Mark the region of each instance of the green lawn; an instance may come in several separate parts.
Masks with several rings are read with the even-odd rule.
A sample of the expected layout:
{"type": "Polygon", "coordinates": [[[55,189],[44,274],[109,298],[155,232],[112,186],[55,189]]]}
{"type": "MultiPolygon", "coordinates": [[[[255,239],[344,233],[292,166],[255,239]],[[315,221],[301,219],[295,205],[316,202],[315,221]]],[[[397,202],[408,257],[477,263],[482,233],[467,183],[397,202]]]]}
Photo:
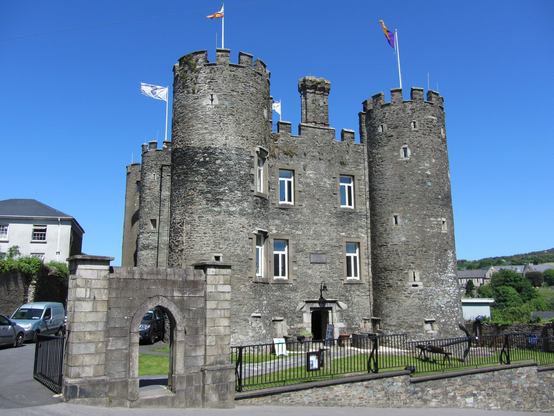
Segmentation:
{"type": "Polygon", "coordinates": [[[154,375],[167,375],[169,372],[169,357],[147,354],[139,354],[139,376],[154,375]]]}

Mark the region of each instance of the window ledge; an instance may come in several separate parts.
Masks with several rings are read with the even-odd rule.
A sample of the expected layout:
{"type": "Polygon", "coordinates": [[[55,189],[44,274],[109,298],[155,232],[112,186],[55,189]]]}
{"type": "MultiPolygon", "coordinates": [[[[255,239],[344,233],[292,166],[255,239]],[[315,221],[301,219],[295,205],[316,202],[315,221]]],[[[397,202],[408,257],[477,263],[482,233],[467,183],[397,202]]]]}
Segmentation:
{"type": "Polygon", "coordinates": [[[277,208],[290,209],[294,209],[298,207],[294,204],[277,203],[276,206],[277,208]]]}
{"type": "Polygon", "coordinates": [[[259,193],[261,192],[254,191],[254,196],[266,199],[268,199],[268,194],[264,193],[259,193]]]}
{"type": "Polygon", "coordinates": [[[31,240],[30,243],[37,244],[45,244],[48,242],[45,240],[31,240]]]}
{"type": "Polygon", "coordinates": [[[292,284],[292,281],[288,279],[274,278],[272,279],[272,283],[277,284],[292,284]]]}

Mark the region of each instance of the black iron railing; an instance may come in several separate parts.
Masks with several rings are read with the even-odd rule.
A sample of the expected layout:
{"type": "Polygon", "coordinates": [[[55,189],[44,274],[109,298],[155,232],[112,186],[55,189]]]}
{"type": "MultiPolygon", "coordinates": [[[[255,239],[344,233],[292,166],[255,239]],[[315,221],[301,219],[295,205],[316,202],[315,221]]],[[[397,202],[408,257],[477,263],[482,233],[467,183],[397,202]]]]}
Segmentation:
{"type": "Polygon", "coordinates": [[[33,375],[35,379],[43,384],[57,394],[61,393],[62,386],[63,368],[64,344],[65,338],[63,337],[42,335],[38,334],[36,343],[35,352],[34,370],[33,375]]]}
{"type": "Polygon", "coordinates": [[[476,337],[472,336],[446,339],[415,341],[408,341],[406,335],[388,335],[360,334],[328,341],[290,341],[280,344],[266,344],[231,347],[231,360],[235,363],[236,383],[236,391],[252,390],[275,386],[343,376],[347,374],[368,373],[405,369],[417,374],[433,372],[441,372],[464,368],[472,368],[525,361],[535,361],[541,365],[554,363],[554,338],[539,338],[532,334],[513,333],[476,337]]]}

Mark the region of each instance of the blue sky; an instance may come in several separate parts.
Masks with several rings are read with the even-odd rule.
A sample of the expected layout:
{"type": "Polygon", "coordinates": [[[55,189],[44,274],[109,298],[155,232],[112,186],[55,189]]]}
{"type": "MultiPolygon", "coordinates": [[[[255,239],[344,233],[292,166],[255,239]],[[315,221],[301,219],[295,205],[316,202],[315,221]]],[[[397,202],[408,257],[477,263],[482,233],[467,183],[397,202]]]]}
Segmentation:
{"type": "MultiPolygon", "coordinates": [[[[552,163],[554,124],[552,73],[554,66],[554,2],[550,0],[507,1],[424,1],[226,0],[225,47],[231,50],[231,62],[237,62],[241,50],[263,60],[271,72],[271,93],[283,105],[283,120],[292,122],[294,134],[301,117],[297,80],[309,74],[331,80],[330,123],[339,133],[343,127],[358,131],[358,116],[364,100],[383,90],[390,101],[390,89],[399,86],[396,58],[377,21],[383,19],[390,30],[398,29],[405,100],[411,86],[429,87],[444,96],[458,259],[470,259],[515,254],[554,248],[554,201],[552,163]]],[[[112,265],[120,265],[126,165],[140,161],[141,143],[164,138],[166,103],[140,95],[140,82],[172,86],[172,65],[186,53],[207,49],[210,61],[215,60],[215,47],[221,45],[221,21],[204,17],[221,9],[220,1],[131,0],[48,0],[0,0],[0,76],[3,86],[0,102],[0,157],[2,169],[0,199],[32,198],[75,217],[85,230],[83,252],[116,257],[112,265]]]]}

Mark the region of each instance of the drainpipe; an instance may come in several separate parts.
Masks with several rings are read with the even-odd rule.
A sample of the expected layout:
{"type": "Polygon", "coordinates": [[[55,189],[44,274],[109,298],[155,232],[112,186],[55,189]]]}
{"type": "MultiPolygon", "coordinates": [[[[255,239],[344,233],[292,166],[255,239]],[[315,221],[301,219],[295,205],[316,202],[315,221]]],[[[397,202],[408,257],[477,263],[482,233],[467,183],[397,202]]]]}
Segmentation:
{"type": "Polygon", "coordinates": [[[57,240],[56,257],[56,261],[59,262],[60,250],[60,242],[61,224],[61,220],[62,219],[58,218],[58,235],[57,240]]]}

